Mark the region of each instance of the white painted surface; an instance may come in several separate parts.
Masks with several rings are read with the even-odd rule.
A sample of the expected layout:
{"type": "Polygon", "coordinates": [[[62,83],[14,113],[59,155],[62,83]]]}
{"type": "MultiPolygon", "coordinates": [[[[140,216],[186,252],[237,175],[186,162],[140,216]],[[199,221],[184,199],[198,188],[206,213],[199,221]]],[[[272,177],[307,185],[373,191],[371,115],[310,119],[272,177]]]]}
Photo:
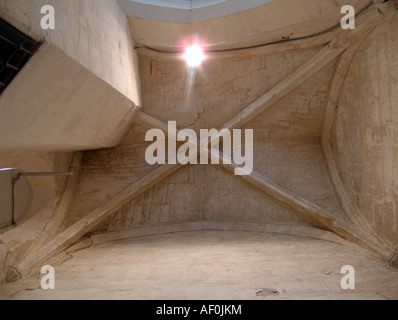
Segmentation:
{"type": "Polygon", "coordinates": [[[274,1],[272,0],[253,0],[249,1],[235,0],[222,1],[218,0],[196,0],[192,1],[188,0],[140,0],[136,1],[130,0],[118,0],[119,4],[126,15],[146,19],[163,21],[167,22],[182,23],[198,22],[217,18],[254,8],[256,7],[274,1]]]}
{"type": "MultiPolygon", "coordinates": [[[[200,8],[222,3],[225,5],[226,3],[230,4],[235,1],[228,0],[230,1],[224,0],[127,0],[133,3],[138,3],[157,6],[183,9],[200,8]]],[[[244,3],[248,5],[247,1],[238,1],[244,3]]],[[[255,2],[254,0],[249,2],[255,2]]]]}

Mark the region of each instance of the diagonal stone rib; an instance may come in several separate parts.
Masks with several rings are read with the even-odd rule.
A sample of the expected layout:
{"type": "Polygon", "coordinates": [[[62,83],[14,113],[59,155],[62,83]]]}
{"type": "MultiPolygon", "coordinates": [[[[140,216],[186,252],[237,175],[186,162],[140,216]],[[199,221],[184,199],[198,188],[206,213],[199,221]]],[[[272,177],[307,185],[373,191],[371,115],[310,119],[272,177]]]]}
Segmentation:
{"type": "Polygon", "coordinates": [[[323,67],[333,60],[354,43],[357,42],[361,35],[366,34],[376,26],[384,19],[384,15],[376,8],[373,8],[358,19],[357,30],[346,31],[342,33],[325,47],[317,54],[295,72],[290,75],[260,98],[246,108],[229,121],[221,128],[232,129],[239,128],[268,108],[310,77],[323,67]]]}
{"type": "MultiPolygon", "coordinates": [[[[372,253],[378,257],[387,258],[391,256],[394,252],[372,235],[363,231],[347,221],[335,216],[326,210],[291,192],[275,184],[265,177],[255,172],[250,173],[252,174],[239,176],[240,177],[258,188],[273,198],[291,207],[298,216],[305,219],[310,222],[315,222],[345,239],[369,249],[372,253]]],[[[218,151],[211,149],[211,153],[214,158],[225,159],[225,155],[218,151]]],[[[225,164],[220,161],[222,167],[230,171],[234,172],[237,166],[233,164],[225,164]]]]}
{"type": "Polygon", "coordinates": [[[42,249],[29,259],[24,260],[16,266],[11,267],[18,272],[21,277],[25,276],[30,270],[34,266],[44,262],[49,258],[58,254],[72,245],[78,240],[117,210],[144,192],[163,179],[179,169],[183,166],[178,164],[176,165],[164,165],[158,168],[140,180],[124,190],[115,196],[63,231],[41,248],[42,249]]]}

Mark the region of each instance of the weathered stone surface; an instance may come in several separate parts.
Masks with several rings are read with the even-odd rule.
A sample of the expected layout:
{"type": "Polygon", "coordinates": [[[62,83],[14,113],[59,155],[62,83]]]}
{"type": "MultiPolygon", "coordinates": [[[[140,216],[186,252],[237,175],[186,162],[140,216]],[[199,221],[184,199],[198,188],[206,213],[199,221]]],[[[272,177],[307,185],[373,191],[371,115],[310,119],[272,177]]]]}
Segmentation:
{"type": "Polygon", "coordinates": [[[223,231],[192,231],[187,232],[153,236],[101,244],[75,253],[73,258],[56,267],[56,290],[40,290],[40,278],[29,277],[16,284],[9,284],[0,288],[0,296],[6,298],[13,294],[12,299],[174,299],[248,300],[281,299],[375,299],[380,300],[397,299],[398,287],[397,271],[389,269],[385,264],[375,260],[362,250],[355,247],[301,237],[253,232],[223,231]],[[355,290],[342,290],[340,284],[342,278],[341,267],[347,264],[353,265],[357,273],[355,290]],[[276,296],[259,296],[255,294],[267,288],[271,288],[281,293],[276,296]]]}
{"type": "Polygon", "coordinates": [[[347,74],[339,100],[335,124],[333,130],[333,147],[334,155],[352,202],[359,212],[375,231],[379,237],[383,238],[396,248],[398,248],[398,143],[397,135],[398,129],[398,90],[398,36],[395,31],[398,27],[398,17],[396,14],[393,20],[378,27],[361,45],[347,74]]]}

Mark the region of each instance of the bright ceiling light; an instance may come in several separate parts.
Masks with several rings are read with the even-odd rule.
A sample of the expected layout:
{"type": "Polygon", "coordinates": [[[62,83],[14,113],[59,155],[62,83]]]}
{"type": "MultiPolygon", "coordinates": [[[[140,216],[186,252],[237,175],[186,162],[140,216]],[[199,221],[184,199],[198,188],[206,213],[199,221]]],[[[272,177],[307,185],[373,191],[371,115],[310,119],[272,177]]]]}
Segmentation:
{"type": "Polygon", "coordinates": [[[192,45],[192,46],[187,47],[185,53],[183,57],[184,59],[190,67],[198,67],[204,59],[205,57],[202,48],[196,45],[192,45]]]}

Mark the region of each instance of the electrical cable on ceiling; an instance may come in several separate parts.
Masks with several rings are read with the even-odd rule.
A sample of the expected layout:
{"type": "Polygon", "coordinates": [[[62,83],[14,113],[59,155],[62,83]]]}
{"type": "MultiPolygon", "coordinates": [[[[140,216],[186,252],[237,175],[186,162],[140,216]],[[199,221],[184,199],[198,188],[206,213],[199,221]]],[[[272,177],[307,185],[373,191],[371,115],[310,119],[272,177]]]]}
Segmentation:
{"type": "MultiPolygon", "coordinates": [[[[257,45],[235,48],[227,49],[211,50],[205,51],[208,53],[218,53],[238,51],[254,49],[268,46],[272,45],[279,44],[296,41],[308,39],[320,36],[327,33],[332,31],[340,27],[342,23],[339,23],[327,29],[317,33],[305,36],[294,38],[288,38],[267,43],[257,45]]],[[[135,50],[142,49],[146,49],[155,52],[159,53],[172,54],[182,54],[184,51],[169,51],[156,49],[148,46],[142,45],[143,46],[138,46],[134,48],[135,50]]],[[[376,3],[373,0],[358,12],[356,13],[355,17],[357,17],[370,8],[376,3]]],[[[190,13],[192,15],[192,8],[190,13]]]]}

